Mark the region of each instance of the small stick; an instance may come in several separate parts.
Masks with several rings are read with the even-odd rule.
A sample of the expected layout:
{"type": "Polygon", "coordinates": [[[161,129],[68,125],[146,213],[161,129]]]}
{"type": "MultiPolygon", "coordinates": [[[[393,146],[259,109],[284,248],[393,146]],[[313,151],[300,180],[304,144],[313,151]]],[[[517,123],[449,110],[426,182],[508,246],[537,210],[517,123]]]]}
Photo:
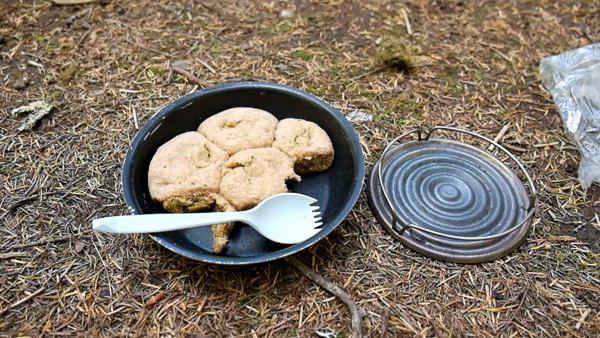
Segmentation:
{"type": "Polygon", "coordinates": [[[503,146],[511,150],[519,152],[526,152],[529,150],[522,148],[518,147],[510,145],[511,144],[503,144],[503,146]]]}
{"type": "Polygon", "coordinates": [[[584,313],[577,323],[575,327],[575,329],[579,330],[587,317],[588,317],[591,312],[591,309],[588,308],[584,313]]]}
{"type": "Polygon", "coordinates": [[[146,50],[166,56],[173,58],[175,58],[175,56],[171,54],[154,49],[153,48],[144,46],[133,42],[127,39],[125,39],[125,41],[133,45],[146,50]]]}
{"type": "Polygon", "coordinates": [[[238,82],[240,81],[245,82],[243,81],[247,82],[251,81],[258,82],[262,81],[260,78],[248,76],[241,76],[243,77],[238,77],[228,78],[224,80],[227,82],[238,82]]]}
{"type": "Polygon", "coordinates": [[[542,144],[536,144],[535,143],[534,148],[542,148],[549,147],[553,146],[558,145],[561,143],[559,142],[550,142],[552,143],[542,144]]]}
{"type": "MultiPolygon", "coordinates": [[[[494,142],[498,143],[505,135],[508,130],[509,129],[511,124],[510,123],[505,125],[504,125],[500,132],[498,134],[494,139],[494,142]]],[[[496,147],[494,145],[490,145],[488,148],[488,151],[494,151],[492,150],[496,147]]]]}
{"type": "MultiPolygon", "coordinates": [[[[364,77],[377,73],[390,67],[392,67],[390,65],[386,65],[364,73],[349,79],[349,81],[355,81],[364,77]]],[[[332,82],[325,85],[342,85],[342,82],[338,81],[339,82],[332,82]]]]}
{"type": "Polygon", "coordinates": [[[139,129],[139,126],[137,118],[137,114],[135,108],[136,107],[131,106],[132,110],[133,117],[134,123],[136,130],[139,129]]]}
{"type": "Polygon", "coordinates": [[[381,332],[381,338],[385,338],[385,337],[387,334],[389,318],[390,314],[390,310],[389,308],[385,308],[382,316],[383,320],[382,319],[381,332]]]}
{"type": "Polygon", "coordinates": [[[24,252],[16,252],[14,253],[0,254],[0,260],[12,258],[15,258],[27,256],[28,254],[24,252]]]}
{"type": "Polygon", "coordinates": [[[76,50],[87,37],[90,31],[91,30],[87,30],[76,44],[74,48],[72,49],[76,50]]]}
{"type": "MultiPolygon", "coordinates": [[[[26,202],[32,201],[40,197],[40,194],[35,194],[31,196],[18,201],[8,206],[6,210],[0,218],[1,219],[2,219],[10,212],[14,210],[21,205],[26,202]]],[[[58,193],[63,193],[65,192],[60,192],[56,191],[58,192],[53,192],[42,194],[46,196],[60,194],[58,193]]]]}
{"type": "Polygon", "coordinates": [[[449,266],[444,266],[430,263],[423,261],[420,260],[416,258],[400,252],[395,252],[395,254],[397,254],[413,261],[419,264],[426,265],[434,268],[441,269],[457,270],[461,270],[464,268],[460,268],[449,266]]]}
{"type": "Polygon", "coordinates": [[[0,315],[2,315],[8,311],[22,304],[35,297],[41,293],[46,289],[46,287],[42,287],[28,296],[14,303],[8,307],[3,310],[0,311],[0,315]]]}
{"type": "Polygon", "coordinates": [[[350,79],[350,81],[354,81],[364,77],[381,71],[391,66],[389,66],[388,64],[388,66],[384,66],[368,72],[362,74],[350,79]]]}
{"type": "Polygon", "coordinates": [[[121,102],[126,103],[128,102],[141,101],[155,100],[162,99],[168,99],[171,97],[167,96],[149,96],[151,97],[141,98],[129,99],[125,99],[121,100],[121,102]]]}
{"type": "Polygon", "coordinates": [[[408,34],[410,35],[414,34],[412,32],[412,28],[409,20],[408,15],[405,9],[403,7],[401,10],[402,14],[403,12],[404,19],[408,34]]]}
{"type": "Polygon", "coordinates": [[[96,0],[52,0],[53,3],[59,5],[77,5],[86,4],[98,1],[96,0]]]}
{"type": "Polygon", "coordinates": [[[497,49],[491,46],[490,47],[491,49],[504,59],[510,62],[514,61],[509,57],[497,49]]]}
{"type": "MultiPolygon", "coordinates": [[[[21,205],[26,202],[32,201],[40,197],[40,194],[36,194],[18,201],[10,205],[7,209],[7,210],[11,211],[15,209],[21,205]]],[[[56,195],[56,194],[65,193],[63,192],[49,192],[41,195],[47,196],[56,195]]]]}
{"type": "Polygon", "coordinates": [[[12,250],[25,248],[35,246],[62,241],[70,239],[72,237],[69,235],[65,235],[67,236],[64,236],[37,241],[19,245],[12,246],[7,249],[8,251],[12,251],[12,250]]]}
{"type": "Polygon", "coordinates": [[[197,58],[196,60],[199,62],[211,72],[211,73],[216,74],[217,72],[207,63],[197,58]]]}
{"type": "Polygon", "coordinates": [[[202,87],[208,87],[209,83],[205,81],[198,78],[191,73],[185,70],[178,68],[172,67],[171,70],[184,76],[191,82],[197,84],[202,87]]]}
{"type": "Polygon", "coordinates": [[[358,309],[351,296],[340,288],[327,280],[319,274],[315,272],[295,257],[289,256],[284,259],[308,278],[315,283],[337,297],[348,307],[352,317],[352,338],[361,338],[363,330],[362,327],[362,320],[358,309]]]}
{"type": "Polygon", "coordinates": [[[529,287],[527,286],[524,291],[519,297],[521,300],[518,306],[515,310],[511,315],[508,321],[506,321],[507,324],[498,334],[499,337],[501,333],[507,329],[510,325],[509,325],[520,310],[526,298],[527,294],[529,290],[529,287]]]}
{"type": "Polygon", "coordinates": [[[584,26],[580,25],[579,27],[580,27],[581,32],[585,38],[586,37],[590,42],[590,43],[594,44],[595,42],[595,41],[589,34],[587,30],[584,26]]]}
{"type": "Polygon", "coordinates": [[[174,74],[173,68],[169,67],[168,70],[169,68],[169,75],[167,81],[167,83],[171,83],[171,82],[173,78],[173,72],[174,74]]]}

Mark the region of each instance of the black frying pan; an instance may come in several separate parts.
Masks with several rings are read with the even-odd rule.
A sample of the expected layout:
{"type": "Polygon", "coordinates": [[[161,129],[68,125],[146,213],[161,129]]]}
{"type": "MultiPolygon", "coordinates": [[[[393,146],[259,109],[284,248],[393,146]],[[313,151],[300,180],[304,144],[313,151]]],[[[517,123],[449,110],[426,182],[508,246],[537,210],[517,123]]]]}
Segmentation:
{"type": "Polygon", "coordinates": [[[212,263],[235,265],[259,263],[278,259],[309,247],[326,236],[338,226],[351,210],[360,193],[365,175],[365,166],[360,142],[354,128],[339,111],[311,94],[288,86],[259,82],[244,82],[219,85],[192,93],[169,104],[147,122],[138,133],[128,151],[123,168],[123,183],[125,199],[132,213],[139,214],[164,213],[162,207],[151,200],[147,184],[148,166],[158,147],[180,133],[196,130],[202,121],[212,115],[233,107],[251,107],[266,110],[279,119],[298,118],[315,122],[327,132],[331,139],[335,150],[335,158],[332,167],[325,172],[301,175],[303,181],[287,183],[291,191],[308,195],[317,199],[323,216],[323,231],[303,243],[289,246],[271,242],[250,227],[240,223],[233,229],[226,249],[217,255],[212,252],[213,242],[211,228],[207,227],[151,234],[149,235],[164,247],[189,258],[212,263]]]}

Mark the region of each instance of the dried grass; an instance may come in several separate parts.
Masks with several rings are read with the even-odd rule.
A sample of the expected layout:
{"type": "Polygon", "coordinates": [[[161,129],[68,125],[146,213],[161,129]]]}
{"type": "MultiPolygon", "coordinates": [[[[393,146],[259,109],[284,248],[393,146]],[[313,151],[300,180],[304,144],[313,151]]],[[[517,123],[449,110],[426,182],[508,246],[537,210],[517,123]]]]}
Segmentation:
{"type": "Polygon", "coordinates": [[[404,337],[466,337],[559,336],[592,337],[599,335],[600,284],[597,223],[599,186],[583,192],[576,179],[579,153],[565,137],[554,104],[540,86],[536,68],[540,58],[580,46],[600,37],[599,7],[596,1],[414,1],[404,4],[392,0],[271,2],[254,0],[220,1],[106,1],[76,6],[56,6],[48,2],[24,2],[5,0],[0,18],[0,76],[0,205],[3,225],[0,229],[0,334],[8,336],[114,336],[309,337],[319,332],[335,332],[339,338],[350,335],[351,319],[343,304],[310,282],[284,261],[242,268],[206,265],[171,254],[144,236],[116,236],[89,231],[91,218],[126,213],[120,183],[120,168],[128,146],[138,129],[164,104],[199,87],[171,70],[175,61],[188,61],[188,72],[207,85],[252,78],[293,85],[321,96],[345,113],[358,109],[374,114],[374,121],[357,125],[370,169],[391,137],[418,126],[453,125],[495,138],[507,123],[512,125],[498,141],[510,148],[528,166],[540,190],[540,208],[530,240],[515,253],[492,263],[462,266],[427,259],[403,247],[378,226],[362,197],[340,228],[298,258],[348,292],[364,312],[363,323],[370,336],[404,337]],[[410,74],[377,67],[377,41],[392,35],[410,44],[419,67],[410,74]],[[16,132],[21,121],[10,114],[12,109],[44,98],[59,108],[42,119],[32,131],[16,132]],[[555,241],[560,234],[577,237],[577,241],[555,241]],[[292,11],[292,17],[280,17],[283,8],[292,11]]]}

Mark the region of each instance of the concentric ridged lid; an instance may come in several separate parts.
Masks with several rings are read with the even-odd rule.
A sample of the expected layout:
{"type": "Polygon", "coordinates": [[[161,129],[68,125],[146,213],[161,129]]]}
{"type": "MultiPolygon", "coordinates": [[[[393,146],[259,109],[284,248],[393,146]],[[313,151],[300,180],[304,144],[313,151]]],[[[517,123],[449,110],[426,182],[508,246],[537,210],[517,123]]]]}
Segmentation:
{"type": "Polygon", "coordinates": [[[368,196],[371,209],[387,231],[407,246],[425,255],[442,260],[460,263],[476,263],[492,260],[510,253],[523,243],[529,232],[533,210],[533,200],[518,177],[506,165],[486,151],[462,142],[445,139],[422,139],[405,143],[387,150],[374,168],[369,181],[368,196]],[[394,223],[394,210],[396,219],[394,223]]]}

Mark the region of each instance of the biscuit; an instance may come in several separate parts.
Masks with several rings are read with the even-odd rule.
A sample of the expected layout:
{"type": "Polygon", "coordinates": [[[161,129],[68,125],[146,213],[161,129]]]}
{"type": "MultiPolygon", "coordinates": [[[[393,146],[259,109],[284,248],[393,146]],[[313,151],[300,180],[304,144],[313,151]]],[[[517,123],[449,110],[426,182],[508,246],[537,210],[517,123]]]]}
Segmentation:
{"type": "Polygon", "coordinates": [[[259,109],[242,107],[228,109],[210,117],[201,123],[197,131],[201,133],[208,139],[231,155],[243,150],[256,148],[271,147],[273,142],[278,121],[273,115],[266,111],[259,109]]]}
{"type": "Polygon", "coordinates": [[[168,198],[187,194],[199,191],[207,191],[218,192],[221,178],[221,170],[224,163],[229,159],[229,155],[198,132],[193,131],[180,134],[158,148],[150,163],[148,174],[148,185],[151,197],[153,201],[161,204],[168,198]]]}
{"type": "Polygon", "coordinates": [[[326,170],[332,165],[334,158],[334,149],[331,140],[325,131],[315,123],[309,121],[298,119],[288,118],[280,121],[275,132],[275,140],[272,147],[277,148],[291,157],[294,162],[294,171],[299,174],[314,172],[321,172],[326,170]]]}
{"type": "Polygon", "coordinates": [[[276,148],[260,148],[244,150],[233,155],[225,164],[223,170],[223,177],[221,181],[220,188],[221,194],[238,210],[246,210],[255,206],[267,198],[275,194],[289,192],[285,181],[292,180],[300,182],[300,177],[295,173],[293,168],[294,164],[290,157],[276,148]]]}
{"type": "MultiPolygon", "coordinates": [[[[175,213],[207,211],[218,212],[235,212],[236,210],[232,205],[219,194],[211,192],[196,192],[168,198],[163,202],[163,207],[166,211],[175,213]]],[[[232,223],[227,223],[217,224],[212,226],[213,238],[213,253],[219,253],[225,248],[228,241],[228,237],[234,225],[233,221],[232,223]]]]}

